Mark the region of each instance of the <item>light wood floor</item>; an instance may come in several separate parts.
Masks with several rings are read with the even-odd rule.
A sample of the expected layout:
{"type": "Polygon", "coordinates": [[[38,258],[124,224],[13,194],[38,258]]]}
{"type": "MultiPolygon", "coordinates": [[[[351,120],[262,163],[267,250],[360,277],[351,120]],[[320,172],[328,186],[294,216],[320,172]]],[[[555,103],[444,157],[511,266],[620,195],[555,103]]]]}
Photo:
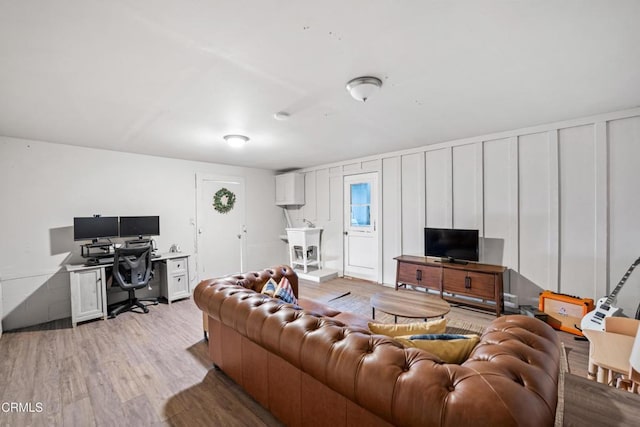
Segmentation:
{"type": "MultiPolygon", "coordinates": [[[[136,426],[281,425],[276,420],[222,373],[213,369],[208,359],[201,324],[201,313],[190,298],[167,305],[151,306],[149,314],[125,313],[114,319],[86,322],[73,329],[67,319],[16,331],[5,332],[0,341],[0,394],[2,402],[30,403],[33,409],[39,401],[44,406],[41,413],[0,412],[0,425],[21,426],[27,425],[58,426],[136,426]]],[[[366,298],[381,290],[381,286],[357,280],[343,278],[320,284],[307,283],[310,293],[318,295],[322,292],[345,293],[366,298]]],[[[570,334],[558,333],[569,349],[569,362],[573,373],[582,376],[586,375],[588,343],[575,341],[570,334]]],[[[485,325],[495,317],[490,314],[454,307],[450,313],[451,317],[485,325]]],[[[363,315],[370,316],[369,310],[359,307],[363,315]]]]}
{"type": "Polygon", "coordinates": [[[124,313],[114,319],[100,320],[84,323],[73,329],[68,319],[4,334],[0,340],[0,394],[2,402],[43,403],[42,413],[0,413],[0,426],[154,426],[159,425],[182,426],[238,426],[281,425],[275,418],[249,397],[222,372],[214,370],[208,359],[207,346],[203,339],[202,315],[191,298],[168,305],[151,306],[148,314],[124,313]]]}

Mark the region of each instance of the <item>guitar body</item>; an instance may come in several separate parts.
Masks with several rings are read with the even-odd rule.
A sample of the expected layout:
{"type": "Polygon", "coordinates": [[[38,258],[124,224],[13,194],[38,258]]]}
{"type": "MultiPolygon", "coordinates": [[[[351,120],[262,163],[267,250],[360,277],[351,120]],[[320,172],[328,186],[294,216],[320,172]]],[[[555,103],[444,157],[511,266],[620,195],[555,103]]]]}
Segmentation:
{"type": "Polygon", "coordinates": [[[622,316],[622,309],[614,306],[617,295],[628,278],[634,270],[636,266],[640,264],[640,257],[631,264],[631,265],[615,288],[608,297],[604,297],[598,300],[595,310],[588,313],[581,319],[581,330],[588,329],[604,331],[604,321],[605,317],[622,316]]]}
{"type": "Polygon", "coordinates": [[[604,331],[604,318],[609,317],[620,316],[622,313],[622,309],[607,303],[607,297],[603,297],[597,301],[596,308],[584,316],[581,321],[581,330],[587,329],[604,331]]]}

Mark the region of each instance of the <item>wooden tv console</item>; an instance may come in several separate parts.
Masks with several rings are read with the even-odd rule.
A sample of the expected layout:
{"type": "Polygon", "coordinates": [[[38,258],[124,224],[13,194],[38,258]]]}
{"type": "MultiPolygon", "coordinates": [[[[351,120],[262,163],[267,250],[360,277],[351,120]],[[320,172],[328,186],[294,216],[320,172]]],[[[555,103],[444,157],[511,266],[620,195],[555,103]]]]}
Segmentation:
{"type": "Polygon", "coordinates": [[[496,316],[500,316],[504,308],[503,293],[503,276],[507,267],[494,265],[470,263],[464,265],[447,262],[439,262],[426,257],[404,255],[394,258],[397,262],[397,268],[395,288],[410,285],[438,291],[444,300],[488,310],[495,311],[496,316]]]}

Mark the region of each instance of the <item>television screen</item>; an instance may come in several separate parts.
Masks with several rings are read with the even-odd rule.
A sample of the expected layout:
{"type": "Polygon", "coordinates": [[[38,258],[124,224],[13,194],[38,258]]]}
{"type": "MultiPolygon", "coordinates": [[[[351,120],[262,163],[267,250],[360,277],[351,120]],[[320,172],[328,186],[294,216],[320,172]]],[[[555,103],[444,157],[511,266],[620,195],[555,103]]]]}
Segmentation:
{"type": "Polygon", "coordinates": [[[120,237],[156,236],[160,235],[159,226],[159,216],[125,216],[120,218],[120,237]]]}
{"type": "Polygon", "coordinates": [[[478,230],[455,229],[435,228],[425,228],[425,256],[429,256],[470,261],[479,261],[479,234],[478,230]]]}
{"type": "Polygon", "coordinates": [[[74,241],[91,240],[95,240],[102,238],[118,237],[118,217],[105,217],[100,216],[96,217],[74,217],[74,241]]]}

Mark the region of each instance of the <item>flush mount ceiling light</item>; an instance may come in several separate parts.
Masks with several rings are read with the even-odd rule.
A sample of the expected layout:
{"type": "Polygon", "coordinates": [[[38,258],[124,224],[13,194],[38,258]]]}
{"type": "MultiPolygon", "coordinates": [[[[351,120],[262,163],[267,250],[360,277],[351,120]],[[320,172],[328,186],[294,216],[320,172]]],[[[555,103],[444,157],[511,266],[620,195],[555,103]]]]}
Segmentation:
{"type": "Polygon", "coordinates": [[[223,137],[226,142],[232,147],[236,147],[235,148],[244,146],[249,140],[247,136],[235,134],[229,134],[231,135],[226,135],[223,137]]]}
{"type": "Polygon", "coordinates": [[[362,102],[366,102],[370,95],[379,90],[382,85],[382,81],[375,77],[367,76],[352,79],[352,80],[347,83],[346,88],[352,97],[357,100],[362,102]]]}

